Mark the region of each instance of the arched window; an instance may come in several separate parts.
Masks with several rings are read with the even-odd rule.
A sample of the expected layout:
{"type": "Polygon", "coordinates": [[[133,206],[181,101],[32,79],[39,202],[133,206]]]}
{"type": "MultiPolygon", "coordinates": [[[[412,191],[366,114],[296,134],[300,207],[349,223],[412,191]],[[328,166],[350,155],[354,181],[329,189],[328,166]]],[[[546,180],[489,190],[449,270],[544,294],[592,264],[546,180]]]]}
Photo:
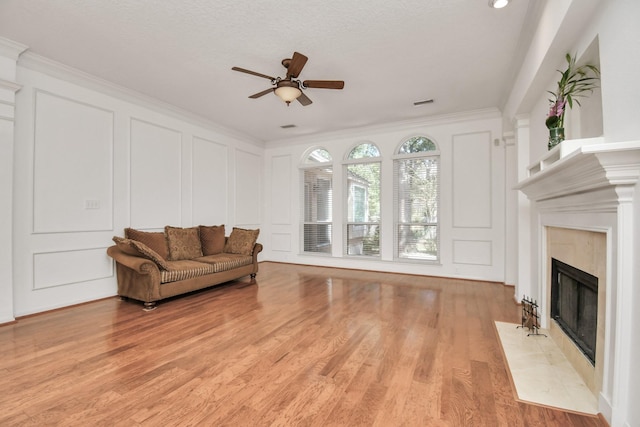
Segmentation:
{"type": "Polygon", "coordinates": [[[375,144],[371,143],[362,143],[353,148],[349,153],[347,157],[350,160],[370,158],[380,157],[380,153],[378,148],[375,144]]]}
{"type": "Polygon", "coordinates": [[[433,151],[437,150],[436,144],[428,138],[422,136],[419,136],[408,139],[399,147],[398,154],[412,154],[433,151]]]}
{"type": "Polygon", "coordinates": [[[312,164],[332,162],[332,158],[328,151],[322,148],[315,149],[304,158],[304,163],[308,165],[312,164]]]}
{"type": "Polygon", "coordinates": [[[394,180],[395,236],[395,259],[412,259],[432,261],[439,261],[439,170],[440,156],[435,142],[425,136],[416,136],[406,140],[399,146],[394,161],[394,180]]]}
{"type": "Polygon", "coordinates": [[[344,244],[344,254],[350,255],[380,257],[380,198],[381,162],[379,149],[375,144],[367,142],[355,146],[348,154],[344,163],[346,182],[346,195],[347,217],[344,244]]]}
{"type": "Polygon", "coordinates": [[[303,158],[302,165],[300,166],[302,178],[302,190],[304,198],[302,205],[302,242],[303,252],[324,253],[330,254],[332,250],[332,182],[333,172],[332,157],[326,149],[316,148],[303,158]]]}

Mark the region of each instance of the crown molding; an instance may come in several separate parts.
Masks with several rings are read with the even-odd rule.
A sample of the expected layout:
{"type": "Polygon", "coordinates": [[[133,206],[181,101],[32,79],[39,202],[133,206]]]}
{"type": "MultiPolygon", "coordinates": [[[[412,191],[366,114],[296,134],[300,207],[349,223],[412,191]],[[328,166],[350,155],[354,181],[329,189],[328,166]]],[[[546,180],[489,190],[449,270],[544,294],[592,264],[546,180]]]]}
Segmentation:
{"type": "Polygon", "coordinates": [[[436,115],[400,121],[380,123],[372,125],[348,128],[327,132],[281,139],[266,141],[265,146],[271,148],[296,144],[319,143],[330,139],[356,137],[360,136],[364,133],[374,133],[396,131],[405,131],[425,126],[444,125],[477,120],[497,119],[502,117],[500,110],[496,108],[488,108],[448,114],[436,115]]]}
{"type": "Polygon", "coordinates": [[[61,80],[129,102],[140,105],[158,112],[172,116],[193,124],[216,132],[235,139],[244,142],[263,148],[264,142],[234,129],[225,127],[211,120],[152,97],[122,86],[37,54],[30,52],[25,52],[19,59],[18,65],[34,71],[38,71],[61,80]]]}
{"type": "Polygon", "coordinates": [[[28,46],[22,44],[0,36],[0,56],[8,57],[15,61],[24,52],[28,49],[28,46]]]}

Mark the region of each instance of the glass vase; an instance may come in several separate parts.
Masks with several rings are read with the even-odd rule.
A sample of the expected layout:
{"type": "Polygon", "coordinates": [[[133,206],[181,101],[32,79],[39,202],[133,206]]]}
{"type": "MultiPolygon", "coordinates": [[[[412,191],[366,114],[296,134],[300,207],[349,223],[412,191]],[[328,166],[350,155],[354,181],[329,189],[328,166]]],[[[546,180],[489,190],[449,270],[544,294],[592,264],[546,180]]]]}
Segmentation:
{"type": "Polygon", "coordinates": [[[564,128],[550,128],[549,133],[548,150],[551,150],[565,139],[564,134],[564,128]]]}

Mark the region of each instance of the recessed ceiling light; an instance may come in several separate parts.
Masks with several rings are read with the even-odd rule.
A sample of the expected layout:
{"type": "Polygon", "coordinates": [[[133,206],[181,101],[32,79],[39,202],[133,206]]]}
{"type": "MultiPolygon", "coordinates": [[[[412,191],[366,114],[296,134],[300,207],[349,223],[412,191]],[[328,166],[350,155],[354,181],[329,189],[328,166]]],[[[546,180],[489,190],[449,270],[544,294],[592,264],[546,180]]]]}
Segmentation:
{"type": "Polygon", "coordinates": [[[509,0],[489,0],[489,3],[490,7],[498,9],[507,6],[509,2],[509,0]]]}
{"type": "Polygon", "coordinates": [[[432,103],[434,102],[434,99],[426,99],[428,100],[417,101],[412,104],[415,106],[419,106],[432,103]]]}

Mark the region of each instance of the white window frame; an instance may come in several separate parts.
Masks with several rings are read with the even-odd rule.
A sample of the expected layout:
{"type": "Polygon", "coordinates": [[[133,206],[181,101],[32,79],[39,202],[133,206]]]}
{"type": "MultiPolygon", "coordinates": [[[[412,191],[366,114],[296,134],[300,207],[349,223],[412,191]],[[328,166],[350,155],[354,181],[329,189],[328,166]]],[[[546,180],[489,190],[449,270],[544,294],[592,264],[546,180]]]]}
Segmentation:
{"type": "Polygon", "coordinates": [[[313,147],[306,152],[299,167],[300,172],[301,192],[300,198],[301,202],[300,216],[300,253],[306,255],[331,256],[332,254],[334,240],[333,217],[333,190],[334,166],[332,158],[325,161],[309,161],[310,157],[318,150],[322,150],[326,152],[330,155],[329,151],[322,147],[313,147]],[[306,176],[309,171],[322,169],[330,169],[331,172],[327,174],[330,178],[329,191],[327,208],[328,220],[308,220],[308,214],[313,212],[308,212],[307,209],[312,206],[308,203],[309,189],[310,183],[306,181],[306,176]],[[306,239],[307,235],[304,230],[309,226],[319,226],[324,224],[329,230],[327,236],[328,240],[327,249],[323,251],[319,250],[306,250],[308,243],[306,239]]]}
{"type": "MultiPolygon", "coordinates": [[[[348,158],[354,149],[364,144],[374,145],[380,154],[380,150],[377,144],[368,141],[364,141],[354,145],[349,149],[343,162],[343,188],[346,189],[344,197],[345,201],[344,205],[346,208],[344,212],[343,243],[343,255],[346,257],[362,257],[368,259],[381,259],[382,237],[382,232],[381,228],[382,224],[382,206],[380,206],[380,216],[377,221],[349,221],[349,210],[354,208],[349,201],[350,189],[348,168],[352,165],[357,164],[369,164],[378,163],[380,176],[379,191],[382,192],[382,156],[370,157],[365,157],[356,159],[348,158]],[[362,226],[366,228],[372,226],[378,226],[378,247],[379,253],[376,255],[354,254],[349,254],[349,233],[348,231],[350,226],[362,226]]],[[[368,212],[368,201],[366,207],[368,212]]]]}
{"type": "Polygon", "coordinates": [[[392,159],[393,161],[393,173],[394,177],[393,190],[394,228],[394,240],[393,244],[394,248],[394,261],[435,264],[439,264],[441,259],[441,248],[440,239],[441,235],[440,218],[441,205],[440,200],[441,172],[441,153],[434,139],[421,135],[417,135],[405,139],[399,144],[392,159]],[[436,222],[400,222],[399,190],[399,162],[411,159],[411,160],[428,159],[432,159],[437,161],[437,199],[436,203],[437,207],[436,222]],[[399,230],[401,226],[408,226],[436,226],[436,254],[434,258],[420,257],[401,257],[399,248],[400,244],[399,240],[400,236],[399,230]],[[398,154],[402,146],[414,137],[424,137],[433,143],[436,149],[406,154],[398,154]]]}

